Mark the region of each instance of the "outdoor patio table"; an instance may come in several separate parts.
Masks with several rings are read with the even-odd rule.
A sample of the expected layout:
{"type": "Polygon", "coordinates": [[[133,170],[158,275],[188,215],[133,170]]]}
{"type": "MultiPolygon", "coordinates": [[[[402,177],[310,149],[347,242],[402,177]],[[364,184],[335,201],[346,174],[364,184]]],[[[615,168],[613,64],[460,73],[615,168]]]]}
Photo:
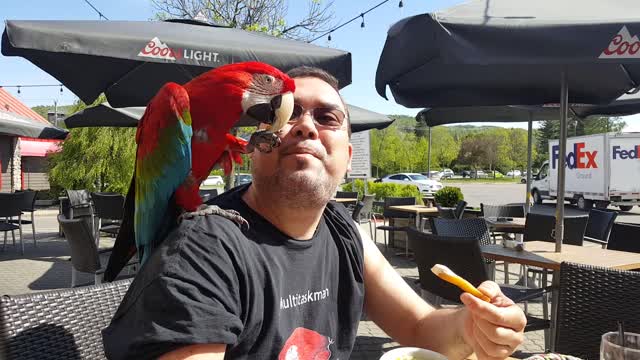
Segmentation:
{"type": "Polygon", "coordinates": [[[422,230],[422,217],[425,216],[438,217],[438,209],[435,207],[428,207],[424,205],[395,205],[388,208],[390,209],[405,212],[413,213],[415,217],[415,221],[416,229],[422,230]]]}
{"type": "Polygon", "coordinates": [[[526,218],[522,217],[508,217],[512,220],[499,220],[495,217],[486,217],[485,220],[490,230],[496,232],[501,232],[520,233],[524,232],[526,218]]]}
{"type": "Polygon", "coordinates": [[[356,198],[334,198],[330,200],[340,203],[355,203],[359,200],[356,198]]]}
{"type": "MultiPolygon", "coordinates": [[[[483,257],[507,262],[539,267],[543,269],[543,279],[546,279],[546,270],[554,270],[559,271],[561,262],[565,261],[602,267],[606,267],[621,270],[631,270],[640,268],[640,253],[636,253],[603,249],[595,246],[580,246],[563,244],[562,252],[555,253],[555,243],[544,241],[529,241],[524,243],[524,250],[520,251],[499,245],[482,245],[481,249],[483,257]]],[[[552,310],[550,318],[551,322],[551,351],[555,350],[555,316],[557,309],[557,290],[559,286],[559,276],[553,276],[552,284],[554,288],[551,299],[552,310]]]]}

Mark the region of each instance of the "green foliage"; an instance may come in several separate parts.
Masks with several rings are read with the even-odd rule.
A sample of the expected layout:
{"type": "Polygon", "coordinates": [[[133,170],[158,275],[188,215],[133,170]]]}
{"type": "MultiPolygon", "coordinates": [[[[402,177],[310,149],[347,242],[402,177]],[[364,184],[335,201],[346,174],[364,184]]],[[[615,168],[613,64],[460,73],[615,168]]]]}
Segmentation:
{"type": "Polygon", "coordinates": [[[462,193],[460,188],[456,187],[445,186],[434,194],[434,197],[437,204],[444,207],[454,207],[460,201],[465,199],[462,193]]]}
{"type": "MultiPolygon", "coordinates": [[[[86,189],[90,191],[110,191],[126,194],[132,177],[135,155],[135,128],[94,127],[96,128],[81,128],[71,129],[70,133],[62,145],[62,151],[49,155],[49,178],[52,188],[58,191],[62,189],[86,189]]],[[[83,103],[79,102],[74,105],[72,112],[78,111],[87,106],[83,103]]],[[[97,101],[104,101],[103,97],[97,101]]]]}
{"type": "MultiPolygon", "coordinates": [[[[374,194],[376,199],[380,200],[386,197],[415,197],[418,203],[422,203],[421,195],[419,191],[415,186],[399,184],[367,181],[368,194],[374,194]]],[[[360,179],[356,179],[355,181],[342,185],[342,191],[358,191],[358,197],[361,198],[364,193],[364,181],[360,179]]]]}

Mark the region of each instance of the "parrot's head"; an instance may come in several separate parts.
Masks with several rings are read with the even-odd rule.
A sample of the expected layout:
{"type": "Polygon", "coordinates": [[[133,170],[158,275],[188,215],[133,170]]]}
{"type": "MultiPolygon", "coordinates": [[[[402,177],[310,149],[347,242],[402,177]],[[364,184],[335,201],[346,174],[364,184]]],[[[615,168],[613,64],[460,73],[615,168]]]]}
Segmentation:
{"type": "Polygon", "coordinates": [[[269,124],[269,131],[276,132],[287,124],[293,112],[294,102],[293,93],[295,89],[294,80],[278,69],[270,65],[260,62],[242,62],[223,66],[218,69],[233,74],[234,80],[243,83],[238,88],[242,89],[241,98],[241,106],[243,115],[247,116],[259,123],[269,124]]]}

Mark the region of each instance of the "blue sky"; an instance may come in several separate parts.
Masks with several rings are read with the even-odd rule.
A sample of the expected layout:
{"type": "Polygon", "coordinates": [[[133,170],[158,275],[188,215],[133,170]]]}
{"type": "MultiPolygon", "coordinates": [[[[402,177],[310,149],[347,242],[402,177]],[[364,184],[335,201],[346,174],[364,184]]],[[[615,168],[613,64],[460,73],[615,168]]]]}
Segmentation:
{"type": "MultiPolygon", "coordinates": [[[[378,112],[388,114],[402,114],[413,116],[421,109],[410,109],[396,104],[393,100],[388,101],[378,96],[374,86],[377,63],[390,25],[402,18],[416,14],[431,12],[457,4],[461,0],[403,0],[404,8],[398,8],[398,0],[391,0],[365,16],[365,28],[361,28],[359,19],[334,33],[330,43],[326,38],[318,40],[314,44],[342,49],[352,52],[353,68],[353,83],[343,90],[343,94],[348,102],[378,112]]],[[[4,20],[10,19],[87,20],[99,20],[98,14],[83,0],[20,0],[16,1],[6,0],[0,6],[0,15],[3,21],[2,30],[4,32],[4,20]]],[[[58,81],[23,58],[0,56],[0,85],[58,84],[58,81]]],[[[155,11],[150,0],[90,0],[109,20],[147,20],[153,17],[155,11]]],[[[17,94],[17,88],[5,88],[29,106],[52,104],[56,99],[59,105],[70,104],[77,98],[65,88],[62,95],[57,87],[50,88],[21,88],[21,94],[17,94]]],[[[335,0],[333,8],[336,16],[336,24],[354,17],[382,0],[335,0]]],[[[302,0],[289,0],[290,7],[287,20],[293,24],[307,2],[302,0]]],[[[626,117],[628,127],[624,131],[640,131],[640,116],[626,117]]],[[[527,128],[525,123],[503,125],[505,126],[527,128]]]]}

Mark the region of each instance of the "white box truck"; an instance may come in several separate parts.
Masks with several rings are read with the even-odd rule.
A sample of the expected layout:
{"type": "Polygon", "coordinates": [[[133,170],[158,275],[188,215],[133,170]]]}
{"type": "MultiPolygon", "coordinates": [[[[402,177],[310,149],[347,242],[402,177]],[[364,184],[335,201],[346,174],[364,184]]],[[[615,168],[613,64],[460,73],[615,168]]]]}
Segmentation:
{"type": "MultiPolygon", "coordinates": [[[[629,133],[625,134],[600,134],[567,138],[565,182],[565,200],[575,203],[581,210],[589,210],[594,204],[598,208],[605,208],[609,205],[614,205],[625,211],[629,211],[635,205],[640,205],[640,133],[629,133]]],[[[557,199],[557,182],[559,151],[559,140],[549,140],[549,160],[543,164],[538,174],[534,175],[530,191],[534,201],[539,204],[545,199],[557,199]]]]}

